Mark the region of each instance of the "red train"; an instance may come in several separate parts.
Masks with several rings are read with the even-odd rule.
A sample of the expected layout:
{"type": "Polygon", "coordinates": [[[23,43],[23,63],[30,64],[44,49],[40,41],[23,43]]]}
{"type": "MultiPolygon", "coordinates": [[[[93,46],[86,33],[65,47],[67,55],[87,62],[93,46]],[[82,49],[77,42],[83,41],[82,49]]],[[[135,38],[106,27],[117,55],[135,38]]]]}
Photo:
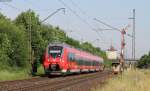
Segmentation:
{"type": "Polygon", "coordinates": [[[54,44],[49,44],[47,48],[46,49],[45,56],[44,54],[43,64],[45,71],[46,74],[62,74],[77,73],[83,72],[98,71],[102,70],[103,64],[102,66],[103,62],[103,59],[101,57],[93,55],[90,53],[74,48],[66,44],[52,43],[54,44]]]}

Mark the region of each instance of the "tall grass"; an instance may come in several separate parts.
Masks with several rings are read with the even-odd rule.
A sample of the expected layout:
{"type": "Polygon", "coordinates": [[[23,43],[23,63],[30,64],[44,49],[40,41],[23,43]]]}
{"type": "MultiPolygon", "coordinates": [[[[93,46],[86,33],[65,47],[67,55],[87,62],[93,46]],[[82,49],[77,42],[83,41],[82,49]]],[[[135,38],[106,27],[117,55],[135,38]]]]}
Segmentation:
{"type": "Polygon", "coordinates": [[[25,79],[30,77],[30,74],[29,76],[28,71],[24,70],[16,70],[18,71],[14,70],[16,71],[6,70],[1,70],[0,73],[0,81],[4,81],[13,80],[25,79]]]}
{"type": "Polygon", "coordinates": [[[121,75],[120,75],[117,77],[111,79],[107,82],[106,83],[104,86],[99,86],[95,89],[92,91],[150,91],[150,70],[128,70],[130,71],[126,71],[121,75]]]}
{"type": "Polygon", "coordinates": [[[44,72],[45,74],[44,69],[42,65],[40,65],[37,70],[37,71],[36,75],[39,76],[44,74],[44,72]]]}
{"type": "MultiPolygon", "coordinates": [[[[31,78],[32,77],[30,69],[24,68],[20,69],[20,68],[11,67],[13,68],[8,67],[7,69],[0,69],[0,81],[16,80],[23,79],[31,78]]],[[[40,76],[45,73],[44,72],[43,66],[39,66],[37,70],[37,73],[34,75],[40,76]]]]}

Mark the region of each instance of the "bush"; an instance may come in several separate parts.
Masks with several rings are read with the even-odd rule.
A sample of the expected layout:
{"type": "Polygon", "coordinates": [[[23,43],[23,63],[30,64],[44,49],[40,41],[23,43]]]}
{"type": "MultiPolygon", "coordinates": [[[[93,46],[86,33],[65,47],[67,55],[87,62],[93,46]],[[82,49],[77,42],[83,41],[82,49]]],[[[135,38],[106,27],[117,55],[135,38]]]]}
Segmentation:
{"type": "Polygon", "coordinates": [[[149,54],[146,54],[142,56],[138,62],[137,67],[140,68],[150,68],[150,51],[149,54]]]}

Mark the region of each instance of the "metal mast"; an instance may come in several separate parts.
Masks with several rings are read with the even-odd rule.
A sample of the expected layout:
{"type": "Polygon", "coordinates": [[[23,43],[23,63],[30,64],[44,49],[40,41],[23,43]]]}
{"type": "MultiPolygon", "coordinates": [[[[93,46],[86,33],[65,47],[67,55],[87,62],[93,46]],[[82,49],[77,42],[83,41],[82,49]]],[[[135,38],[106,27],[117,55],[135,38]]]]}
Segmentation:
{"type": "Polygon", "coordinates": [[[133,57],[135,61],[135,9],[133,9],[133,57]]]}
{"type": "Polygon", "coordinates": [[[132,57],[134,61],[135,59],[135,9],[133,9],[133,16],[130,18],[128,18],[133,20],[132,23],[133,21],[133,26],[132,37],[133,35],[132,42],[132,57]]]}

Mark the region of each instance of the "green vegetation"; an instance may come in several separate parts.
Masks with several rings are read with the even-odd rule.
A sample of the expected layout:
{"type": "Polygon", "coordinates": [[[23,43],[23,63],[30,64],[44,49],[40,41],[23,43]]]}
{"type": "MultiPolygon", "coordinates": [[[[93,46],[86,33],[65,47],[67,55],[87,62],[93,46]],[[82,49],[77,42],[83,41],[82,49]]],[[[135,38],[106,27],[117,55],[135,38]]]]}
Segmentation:
{"type": "Polygon", "coordinates": [[[29,72],[26,70],[20,69],[16,69],[18,70],[0,70],[0,81],[13,80],[26,79],[30,77],[27,73],[29,72]]]}
{"type": "MultiPolygon", "coordinates": [[[[96,48],[91,44],[87,42],[80,44],[80,42],[71,38],[67,36],[65,32],[58,27],[54,27],[51,25],[42,24],[39,19],[39,16],[35,14],[36,13],[31,10],[27,10],[29,11],[23,12],[17,16],[15,20],[11,20],[1,14],[0,15],[0,72],[1,78],[0,80],[4,78],[2,76],[7,77],[4,75],[8,75],[8,77],[10,72],[10,78],[16,75],[20,76],[19,74],[23,73],[23,74],[25,74],[18,78],[24,77],[26,78],[27,76],[25,75],[29,75],[29,72],[31,69],[31,63],[33,62],[37,62],[40,69],[43,69],[39,66],[42,62],[42,56],[44,52],[47,45],[52,42],[64,42],[77,48],[90,52],[94,54],[102,57],[106,59],[106,55],[104,51],[103,52],[100,48],[96,48]],[[19,69],[24,69],[28,70],[28,72],[24,73],[26,71],[22,71],[19,69]],[[32,62],[30,62],[30,54],[32,52],[31,58],[32,56],[32,62]],[[31,35],[31,44],[30,41],[30,33],[31,35]]],[[[42,71],[43,70],[39,71],[42,72],[42,71]]]]}
{"type": "Polygon", "coordinates": [[[17,26],[8,19],[4,18],[5,17],[1,15],[1,17],[4,17],[2,18],[0,18],[0,62],[1,66],[0,69],[7,69],[4,67],[8,66],[13,67],[26,67],[28,63],[27,60],[28,56],[27,37],[25,32],[20,30],[23,30],[23,28],[22,28],[18,26],[17,26]]]}
{"type": "Polygon", "coordinates": [[[37,76],[39,76],[43,74],[44,73],[44,69],[42,65],[40,65],[37,70],[37,76]]]}
{"type": "Polygon", "coordinates": [[[149,54],[146,54],[142,56],[138,62],[137,67],[140,68],[150,68],[150,51],[149,54]]]}
{"type": "Polygon", "coordinates": [[[149,87],[150,81],[149,77],[150,73],[150,70],[141,70],[135,69],[137,70],[130,70],[126,71],[121,75],[120,75],[117,77],[112,78],[107,81],[106,82],[103,86],[99,85],[98,87],[94,88],[93,87],[93,91],[149,91],[150,89],[150,85],[149,87]]]}
{"type": "Polygon", "coordinates": [[[107,68],[111,68],[112,64],[112,60],[107,60],[107,58],[104,62],[105,67],[107,68]]]}

